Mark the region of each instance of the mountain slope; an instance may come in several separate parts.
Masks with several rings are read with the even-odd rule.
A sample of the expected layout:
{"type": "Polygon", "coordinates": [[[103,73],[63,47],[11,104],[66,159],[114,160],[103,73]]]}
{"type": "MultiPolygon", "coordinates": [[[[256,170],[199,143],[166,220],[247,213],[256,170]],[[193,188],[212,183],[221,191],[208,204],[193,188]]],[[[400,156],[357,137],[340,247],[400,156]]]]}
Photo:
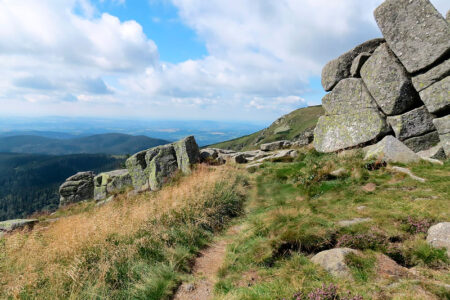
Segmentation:
{"type": "Polygon", "coordinates": [[[298,109],[278,119],[267,128],[252,134],[235,139],[211,145],[207,147],[229,149],[238,151],[245,150],[250,150],[256,148],[261,144],[284,139],[291,140],[299,136],[306,130],[314,127],[316,124],[319,117],[324,114],[323,108],[320,106],[312,106],[298,109]]]}
{"type": "Polygon", "coordinates": [[[97,173],[119,168],[124,163],[124,158],[113,157],[109,155],[101,154],[81,154],[62,156],[56,156],[28,154],[0,153],[0,221],[15,218],[25,217],[37,211],[45,209],[53,209],[58,207],[59,200],[58,189],[60,184],[68,177],[80,171],[92,170],[97,173]]]}
{"type": "Polygon", "coordinates": [[[84,153],[125,154],[130,154],[153,147],[169,143],[168,141],[160,139],[156,139],[145,136],[134,136],[125,134],[111,133],[78,138],[68,139],[63,140],[37,136],[26,135],[20,136],[12,136],[0,138],[0,152],[45,154],[58,155],[84,153]]]}

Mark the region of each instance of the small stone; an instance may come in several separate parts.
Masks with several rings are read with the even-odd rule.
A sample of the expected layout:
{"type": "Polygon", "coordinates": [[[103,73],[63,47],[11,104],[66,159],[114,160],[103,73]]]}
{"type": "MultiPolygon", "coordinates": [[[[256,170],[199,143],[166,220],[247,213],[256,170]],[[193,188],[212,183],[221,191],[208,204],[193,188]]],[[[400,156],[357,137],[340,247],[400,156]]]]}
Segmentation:
{"type": "Polygon", "coordinates": [[[427,233],[427,237],[426,239],[427,243],[436,248],[446,248],[447,250],[447,254],[450,258],[450,222],[444,222],[436,224],[430,227],[427,233]]]}
{"type": "Polygon", "coordinates": [[[336,170],[335,170],[330,173],[331,176],[336,177],[340,177],[346,174],[347,172],[348,171],[344,168],[340,168],[336,170]]]}
{"type": "Polygon", "coordinates": [[[333,275],[337,277],[350,277],[351,275],[349,267],[346,264],[345,259],[346,255],[351,253],[358,254],[359,252],[355,250],[348,248],[336,248],[320,252],[311,258],[312,262],[321,266],[327,271],[333,275]]]}
{"type": "Polygon", "coordinates": [[[188,284],[184,285],[184,289],[186,293],[187,292],[189,293],[194,291],[195,289],[195,285],[193,284],[188,284]]]}
{"type": "Polygon", "coordinates": [[[397,172],[402,173],[407,175],[413,179],[415,180],[423,183],[426,182],[426,179],[419,177],[413,174],[409,169],[396,166],[393,166],[392,169],[393,170],[397,172]]]}
{"type": "Polygon", "coordinates": [[[357,210],[360,211],[364,210],[368,207],[366,206],[362,205],[364,206],[359,206],[358,205],[357,210]]]}
{"type": "Polygon", "coordinates": [[[354,218],[356,219],[348,220],[343,220],[338,222],[338,225],[342,227],[346,227],[354,225],[363,223],[372,221],[372,219],[370,218],[354,218]]]}
{"type": "Polygon", "coordinates": [[[386,136],[385,138],[376,144],[363,148],[366,154],[364,159],[381,159],[386,162],[407,163],[415,162],[420,161],[420,157],[405,145],[393,136],[386,136]]]}
{"type": "Polygon", "coordinates": [[[267,143],[260,145],[260,150],[263,151],[272,151],[286,148],[291,146],[291,142],[286,140],[283,140],[274,142],[270,143],[267,143]]]}
{"type": "Polygon", "coordinates": [[[376,190],[376,184],[372,183],[368,183],[362,187],[363,191],[368,192],[372,192],[376,190]]]}

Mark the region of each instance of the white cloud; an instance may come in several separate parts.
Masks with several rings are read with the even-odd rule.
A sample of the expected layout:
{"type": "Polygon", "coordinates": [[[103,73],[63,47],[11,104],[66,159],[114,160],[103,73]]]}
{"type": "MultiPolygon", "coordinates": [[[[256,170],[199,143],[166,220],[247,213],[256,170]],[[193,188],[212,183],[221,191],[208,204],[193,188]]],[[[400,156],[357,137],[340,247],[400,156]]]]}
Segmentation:
{"type": "MultiPolygon", "coordinates": [[[[251,0],[171,0],[178,9],[182,22],[193,29],[205,44],[209,53],[206,57],[174,64],[160,61],[156,44],[143,33],[141,25],[134,21],[121,22],[117,17],[107,14],[100,14],[90,0],[0,0],[0,103],[4,112],[11,113],[118,115],[212,119],[271,119],[305,104],[317,104],[320,99],[309,99],[306,95],[311,93],[309,83],[312,77],[318,78],[324,63],[367,39],[381,36],[372,15],[374,9],[383,0],[281,0],[273,1],[251,0]]],[[[450,6],[447,0],[433,0],[440,12],[445,12],[450,6]]],[[[123,5],[125,0],[108,0],[123,5]]],[[[158,22],[158,16],[153,16],[153,22],[158,22]]],[[[150,10],[147,15],[152,18],[150,10]]]]}

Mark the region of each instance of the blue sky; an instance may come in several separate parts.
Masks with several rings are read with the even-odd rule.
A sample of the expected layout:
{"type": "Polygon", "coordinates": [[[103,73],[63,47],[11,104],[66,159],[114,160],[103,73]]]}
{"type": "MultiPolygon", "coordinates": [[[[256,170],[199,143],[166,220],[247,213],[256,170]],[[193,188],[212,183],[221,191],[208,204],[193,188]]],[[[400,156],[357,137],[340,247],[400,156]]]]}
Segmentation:
{"type": "MultiPolygon", "coordinates": [[[[250,122],[269,122],[299,107],[319,104],[324,94],[320,82],[321,69],[325,63],[358,44],[381,35],[373,18],[373,11],[383,0],[279,0],[275,1],[253,0],[0,0],[0,116],[26,116],[35,117],[50,116],[128,118],[132,119],[211,120],[250,122]]],[[[431,0],[439,11],[444,14],[450,7],[449,0],[431,0]]]]}

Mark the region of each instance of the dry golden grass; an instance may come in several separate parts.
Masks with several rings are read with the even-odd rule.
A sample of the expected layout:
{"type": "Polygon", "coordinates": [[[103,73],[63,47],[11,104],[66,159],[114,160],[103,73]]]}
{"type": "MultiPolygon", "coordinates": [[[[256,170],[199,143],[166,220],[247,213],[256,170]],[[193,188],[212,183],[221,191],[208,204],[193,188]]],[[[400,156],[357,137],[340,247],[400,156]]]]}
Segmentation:
{"type": "MultiPolygon", "coordinates": [[[[86,211],[64,217],[50,223],[43,222],[37,225],[32,232],[24,232],[13,234],[5,238],[4,245],[0,244],[0,274],[0,286],[4,294],[18,297],[20,292],[27,286],[34,288],[39,285],[40,278],[50,278],[51,282],[50,286],[55,289],[64,289],[64,283],[69,277],[74,282],[78,281],[77,268],[82,263],[79,258],[81,251],[87,247],[103,246],[107,238],[112,235],[124,236],[133,234],[143,227],[149,218],[155,219],[173,209],[196,206],[196,199],[201,199],[205,193],[210,193],[216,182],[230,176],[231,167],[225,166],[216,168],[200,165],[191,176],[181,178],[178,182],[168,186],[158,192],[140,194],[136,196],[118,195],[114,201],[100,207],[92,207],[86,211]]],[[[56,296],[61,291],[55,291],[56,296]]]]}

